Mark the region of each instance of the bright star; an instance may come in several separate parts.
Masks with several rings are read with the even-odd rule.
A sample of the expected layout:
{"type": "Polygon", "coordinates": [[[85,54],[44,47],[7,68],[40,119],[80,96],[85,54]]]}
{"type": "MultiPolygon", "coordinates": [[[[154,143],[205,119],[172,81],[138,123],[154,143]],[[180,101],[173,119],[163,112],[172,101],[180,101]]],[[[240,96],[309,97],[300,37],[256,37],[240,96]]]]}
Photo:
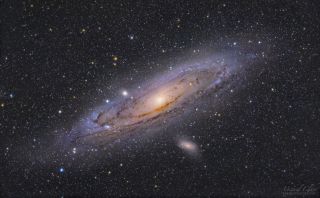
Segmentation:
{"type": "Polygon", "coordinates": [[[123,91],[122,94],[123,96],[127,96],[128,94],[128,92],[127,91],[123,91]]]}

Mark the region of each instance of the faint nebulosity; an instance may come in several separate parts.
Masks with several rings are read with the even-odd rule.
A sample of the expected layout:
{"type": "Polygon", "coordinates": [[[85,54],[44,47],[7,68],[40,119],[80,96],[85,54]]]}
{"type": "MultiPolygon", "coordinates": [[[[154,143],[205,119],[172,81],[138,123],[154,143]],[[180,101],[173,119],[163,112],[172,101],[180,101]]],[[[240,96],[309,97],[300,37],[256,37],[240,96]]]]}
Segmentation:
{"type": "Polygon", "coordinates": [[[0,165],[0,197],[67,197],[158,196],[318,196],[320,187],[320,62],[319,3],[315,1],[257,1],[251,2],[205,1],[3,1],[2,6],[2,37],[0,71],[0,165]]]}

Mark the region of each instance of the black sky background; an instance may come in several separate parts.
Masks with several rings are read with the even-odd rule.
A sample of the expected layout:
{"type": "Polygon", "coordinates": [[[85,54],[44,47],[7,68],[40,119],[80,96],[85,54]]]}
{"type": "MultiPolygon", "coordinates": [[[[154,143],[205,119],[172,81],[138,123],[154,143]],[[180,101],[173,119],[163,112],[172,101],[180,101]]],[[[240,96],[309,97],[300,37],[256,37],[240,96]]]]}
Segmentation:
{"type": "MultiPolygon", "coordinates": [[[[1,193],[5,196],[40,196],[53,195],[57,196],[152,195],[281,195],[286,186],[293,187],[314,185],[319,188],[320,169],[319,138],[320,121],[319,12],[319,3],[315,1],[256,1],[252,2],[204,1],[18,1],[2,1],[1,6],[0,125],[1,193]],[[197,134],[195,140],[202,146],[202,160],[187,159],[167,138],[151,139],[142,150],[129,149],[126,154],[114,153],[111,161],[102,161],[90,167],[90,162],[69,163],[54,154],[49,154],[51,163],[34,161],[33,153],[48,147],[50,139],[58,135],[55,131],[62,128],[69,129],[82,113],[109,98],[117,96],[116,90],[130,86],[131,78],[135,80],[150,75],[154,68],[168,66],[160,63],[164,60],[173,62],[187,51],[220,43],[232,49],[234,41],[246,49],[267,49],[266,57],[251,68],[261,68],[254,78],[244,82],[242,90],[224,104],[219,118],[208,114],[206,119],[197,119],[192,128],[191,136],[197,134]],[[30,156],[30,161],[21,164],[21,159],[30,156]],[[66,172],[62,174],[58,171],[61,166],[66,167],[66,172]],[[256,44],[249,45],[249,40],[256,44]]],[[[182,123],[176,130],[189,128],[182,123]]]]}

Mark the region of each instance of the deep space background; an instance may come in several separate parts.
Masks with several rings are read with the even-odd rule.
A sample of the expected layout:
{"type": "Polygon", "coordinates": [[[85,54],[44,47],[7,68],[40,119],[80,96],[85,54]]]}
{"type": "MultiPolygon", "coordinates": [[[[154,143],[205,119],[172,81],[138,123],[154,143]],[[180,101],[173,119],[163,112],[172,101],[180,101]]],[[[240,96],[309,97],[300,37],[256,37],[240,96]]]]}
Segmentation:
{"type": "Polygon", "coordinates": [[[156,196],[186,196],[231,195],[282,196],[288,187],[297,188],[302,185],[311,186],[318,192],[320,181],[320,35],[319,31],[320,7],[318,1],[117,1],[15,1],[3,0],[1,4],[0,122],[0,193],[1,197],[50,196],[156,196]],[[171,67],[180,62],[182,57],[191,54],[196,55],[211,47],[250,52],[261,58],[250,65],[251,76],[238,82],[227,98],[222,98],[219,104],[206,111],[199,107],[201,116],[192,115],[165,129],[164,135],[152,136],[136,145],[129,143],[120,149],[100,151],[93,147],[86,150],[66,150],[52,145],[53,141],[69,131],[73,124],[86,112],[97,105],[115,97],[124,89],[154,73],[157,68],[171,67]],[[196,158],[190,157],[176,146],[174,139],[176,134],[190,138],[200,146],[201,154],[196,158]]]}

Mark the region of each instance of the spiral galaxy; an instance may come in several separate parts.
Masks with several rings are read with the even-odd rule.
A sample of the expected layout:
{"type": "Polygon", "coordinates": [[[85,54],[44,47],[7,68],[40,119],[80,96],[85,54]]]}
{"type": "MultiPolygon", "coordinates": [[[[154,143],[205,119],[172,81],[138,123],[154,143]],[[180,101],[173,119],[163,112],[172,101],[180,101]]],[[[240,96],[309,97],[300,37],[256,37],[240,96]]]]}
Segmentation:
{"type": "Polygon", "coordinates": [[[196,100],[201,100],[206,95],[218,92],[230,79],[235,70],[235,66],[234,61],[229,61],[224,58],[209,58],[193,63],[184,65],[145,82],[142,84],[147,85],[141,90],[133,90],[130,97],[115,99],[114,103],[99,107],[89,116],[86,116],[71,132],[74,142],[88,144],[105,144],[113,141],[149,130],[161,123],[166,123],[167,120],[171,121],[175,118],[187,115],[187,109],[192,107],[196,100]]]}

